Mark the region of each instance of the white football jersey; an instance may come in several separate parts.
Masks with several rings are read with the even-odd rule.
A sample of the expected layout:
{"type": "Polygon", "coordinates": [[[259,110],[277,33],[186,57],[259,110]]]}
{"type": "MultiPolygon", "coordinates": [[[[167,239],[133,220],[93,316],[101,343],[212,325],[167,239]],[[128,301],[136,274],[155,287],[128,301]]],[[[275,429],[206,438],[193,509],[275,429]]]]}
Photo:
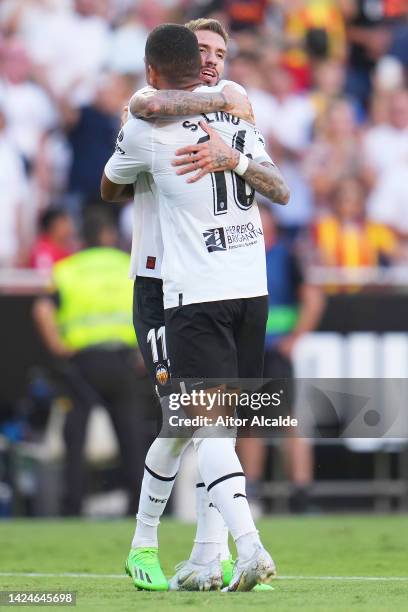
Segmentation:
{"type": "MultiPolygon", "coordinates": [[[[161,265],[163,254],[163,247],[156,190],[152,175],[146,172],[138,174],[134,186],[133,222],[131,255],[129,277],[134,279],[138,276],[161,278],[161,265]]],[[[128,176],[116,171],[115,161],[119,157],[113,156],[105,169],[105,173],[111,181],[120,184],[125,184],[129,183],[128,176]]],[[[122,154],[120,143],[122,135],[120,131],[116,144],[116,153],[122,154]]],[[[142,94],[153,90],[149,86],[141,89],[137,93],[142,94]]],[[[133,116],[129,113],[129,119],[133,116]]]]}
{"type": "Polygon", "coordinates": [[[152,175],[146,172],[138,175],[134,188],[133,224],[132,245],[129,277],[134,279],[138,276],[161,278],[161,267],[163,255],[163,243],[162,239],[158,205],[157,190],[152,175]]]}
{"type": "MultiPolygon", "coordinates": [[[[148,173],[142,173],[138,175],[134,187],[135,191],[133,211],[133,231],[131,259],[129,277],[135,279],[137,275],[157,278],[161,278],[161,264],[163,256],[163,244],[161,233],[158,204],[155,185],[152,176],[148,173]]],[[[128,183],[128,177],[114,170],[119,158],[114,156],[110,161],[105,170],[107,177],[113,182],[120,184],[128,183]]],[[[256,162],[272,161],[265,150],[265,143],[263,138],[259,133],[253,157],[256,162]]],[[[212,93],[220,91],[227,85],[235,86],[242,94],[246,95],[245,88],[231,81],[221,80],[216,87],[211,88],[203,86],[196,91],[212,93]]],[[[151,87],[145,87],[136,93],[151,91],[151,87]]],[[[117,150],[120,154],[120,143],[118,139],[117,150]]]]}
{"type": "MultiPolygon", "coordinates": [[[[178,176],[171,163],[178,148],[206,140],[207,136],[197,123],[202,119],[217,130],[228,144],[259,161],[271,160],[265,153],[261,137],[255,128],[246,122],[224,112],[194,117],[148,122],[133,118],[126,123],[119,136],[116,150],[105,169],[107,177],[115,183],[136,183],[140,173],[151,172],[157,191],[164,255],[161,272],[164,283],[165,308],[199,302],[260,296],[267,294],[264,244],[261,223],[253,192],[238,175],[232,172],[210,174],[193,184],[187,184],[185,176],[178,176]]],[[[148,261],[152,266],[152,254],[144,262],[138,255],[137,273],[145,275],[139,268],[148,261]]],[[[142,234],[148,233],[147,227],[142,226],[142,234]]],[[[151,239],[145,236],[144,245],[151,239]]],[[[137,241],[141,245],[140,232],[137,241]]],[[[154,187],[151,192],[154,197],[154,187]]]]}

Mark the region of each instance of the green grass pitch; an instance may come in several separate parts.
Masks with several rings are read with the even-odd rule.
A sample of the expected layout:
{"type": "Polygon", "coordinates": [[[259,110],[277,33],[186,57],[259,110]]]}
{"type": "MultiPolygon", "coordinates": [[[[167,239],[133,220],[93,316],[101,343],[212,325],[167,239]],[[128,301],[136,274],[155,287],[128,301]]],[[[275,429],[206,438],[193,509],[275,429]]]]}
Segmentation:
{"type": "MultiPolygon", "coordinates": [[[[408,610],[408,516],[351,516],[337,515],[328,517],[279,517],[261,520],[258,524],[263,541],[276,561],[280,578],[274,582],[274,592],[233,594],[215,593],[148,593],[135,591],[130,579],[121,576],[134,526],[133,521],[51,521],[0,521],[0,590],[68,590],[77,592],[77,609],[95,612],[105,611],[193,611],[206,609],[239,612],[273,610],[280,612],[299,610],[303,612],[356,611],[383,612],[408,610]],[[63,573],[113,575],[112,577],[64,576],[63,573]],[[29,573],[41,574],[37,576],[23,575],[29,573]]],[[[163,520],[160,528],[161,556],[164,572],[170,576],[176,563],[188,556],[195,528],[172,520],[163,520]]],[[[51,610],[62,609],[54,606],[46,606],[51,610]]]]}

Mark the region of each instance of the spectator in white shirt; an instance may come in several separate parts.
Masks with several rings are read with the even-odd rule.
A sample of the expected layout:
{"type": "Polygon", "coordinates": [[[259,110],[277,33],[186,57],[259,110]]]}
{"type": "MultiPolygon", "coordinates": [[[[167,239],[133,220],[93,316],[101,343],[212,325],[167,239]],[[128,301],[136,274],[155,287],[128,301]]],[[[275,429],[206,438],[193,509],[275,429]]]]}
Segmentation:
{"type": "Polygon", "coordinates": [[[44,82],[56,99],[69,95],[70,102],[78,105],[89,103],[93,97],[97,76],[106,64],[109,51],[111,36],[107,0],[74,0],[73,5],[74,10],[60,10],[52,3],[49,7],[46,1],[47,10],[42,6],[41,18],[37,17],[27,24],[21,23],[20,26],[23,31],[30,55],[35,65],[42,69],[44,82]]]}
{"type": "Polygon", "coordinates": [[[309,148],[303,164],[305,174],[309,181],[314,194],[315,204],[320,208],[320,212],[329,205],[330,194],[339,180],[346,175],[358,175],[361,170],[361,143],[355,114],[352,104],[345,98],[340,98],[333,102],[327,110],[318,127],[315,140],[309,148]]]}
{"type": "Polygon", "coordinates": [[[301,156],[310,139],[313,122],[316,114],[312,103],[308,97],[294,92],[294,82],[290,72],[280,65],[279,52],[272,48],[268,48],[260,57],[257,53],[242,52],[230,64],[228,75],[230,79],[239,82],[246,88],[253,107],[256,118],[257,127],[268,141],[275,141],[276,146],[283,146],[290,155],[301,156]]]}
{"type": "Polygon", "coordinates": [[[293,82],[290,75],[279,66],[279,51],[273,48],[268,48],[261,57],[257,53],[241,52],[230,63],[228,75],[230,79],[243,84],[252,103],[258,129],[265,137],[275,163],[281,168],[284,176],[292,184],[291,205],[285,210],[276,210],[276,217],[281,230],[289,237],[295,237],[298,233],[312,218],[312,200],[310,188],[306,182],[299,163],[310,137],[315,112],[312,102],[304,96],[292,93],[293,82]],[[268,91],[263,89],[269,85],[268,91]]]}
{"type": "Polygon", "coordinates": [[[26,202],[27,188],[27,181],[23,163],[7,131],[5,114],[0,105],[0,267],[12,267],[24,263],[24,256],[28,254],[23,246],[28,244],[25,239],[24,228],[25,215],[23,213],[23,207],[26,202]]]}
{"type": "Polygon", "coordinates": [[[399,164],[408,154],[408,89],[401,89],[391,94],[389,100],[389,118],[387,123],[380,124],[368,129],[365,135],[363,143],[364,158],[366,167],[365,173],[367,182],[370,186],[374,186],[384,172],[389,170],[394,166],[399,164]]]}
{"type": "Polygon", "coordinates": [[[139,14],[138,7],[136,6],[128,10],[126,17],[123,22],[116,28],[112,34],[111,48],[109,54],[108,64],[110,69],[115,72],[124,73],[133,73],[144,74],[145,65],[144,60],[145,43],[149,32],[140,19],[139,14]]]}
{"type": "MultiPolygon", "coordinates": [[[[308,96],[295,93],[294,88],[295,84],[291,73],[282,65],[271,66],[267,62],[264,74],[265,86],[271,95],[271,103],[268,109],[269,125],[270,125],[269,134],[282,146],[291,154],[300,157],[310,141],[312,127],[316,114],[314,107],[308,96]]],[[[265,61],[269,60],[266,56],[265,61]]]]}
{"type": "Polygon", "coordinates": [[[0,87],[3,99],[4,109],[7,117],[9,132],[19,151],[28,164],[32,163],[37,154],[40,141],[44,133],[53,128],[57,124],[58,114],[55,107],[46,93],[40,86],[30,80],[32,65],[24,46],[16,39],[11,39],[4,45],[1,56],[2,58],[0,76],[0,87]]]}
{"type": "Polygon", "coordinates": [[[404,239],[408,239],[408,151],[406,157],[399,163],[383,172],[380,177],[376,187],[370,195],[368,203],[368,215],[374,221],[388,225],[392,228],[404,239]]]}

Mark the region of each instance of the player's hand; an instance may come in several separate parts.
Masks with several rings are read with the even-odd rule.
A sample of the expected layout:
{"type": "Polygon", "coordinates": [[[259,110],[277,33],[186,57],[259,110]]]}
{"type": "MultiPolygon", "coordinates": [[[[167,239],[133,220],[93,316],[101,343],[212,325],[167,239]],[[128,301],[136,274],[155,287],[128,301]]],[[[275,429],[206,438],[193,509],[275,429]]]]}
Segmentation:
{"type": "Polygon", "coordinates": [[[200,179],[208,173],[232,170],[236,167],[239,161],[239,152],[226,144],[216,131],[209,127],[206,122],[200,121],[199,126],[208,134],[209,139],[205,142],[184,147],[176,151],[176,157],[172,162],[173,166],[180,167],[177,171],[178,176],[193,172],[198,171],[195,175],[187,180],[188,183],[194,183],[200,179]]]}
{"type": "Polygon", "coordinates": [[[221,90],[227,101],[227,112],[250,123],[255,124],[255,120],[252,106],[247,96],[245,96],[238,92],[234,86],[230,85],[227,85],[221,90]]]}

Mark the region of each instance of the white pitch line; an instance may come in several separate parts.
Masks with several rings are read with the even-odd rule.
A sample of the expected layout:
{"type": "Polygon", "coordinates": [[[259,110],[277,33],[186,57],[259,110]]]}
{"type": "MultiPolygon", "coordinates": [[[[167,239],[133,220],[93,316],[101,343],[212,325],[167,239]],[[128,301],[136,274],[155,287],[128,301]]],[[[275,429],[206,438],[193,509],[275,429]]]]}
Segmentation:
{"type": "MultiPolygon", "coordinates": [[[[125,574],[103,574],[81,573],[72,573],[68,572],[64,573],[50,573],[28,572],[0,572],[0,577],[23,577],[46,578],[70,578],[101,579],[129,579],[125,574]]],[[[287,576],[283,575],[276,578],[279,580],[315,580],[338,581],[395,581],[408,582],[408,576],[328,576],[287,576]]]]}
{"type": "Polygon", "coordinates": [[[395,576],[387,577],[365,576],[277,576],[277,579],[286,580],[325,580],[332,581],[330,580],[341,581],[399,581],[408,582],[408,576],[404,576],[394,577],[395,576]]]}
{"type": "Polygon", "coordinates": [[[103,574],[81,573],[61,572],[63,573],[50,573],[28,572],[0,572],[0,577],[14,577],[57,578],[89,578],[112,579],[124,579],[129,577],[124,574],[103,574]]]}

